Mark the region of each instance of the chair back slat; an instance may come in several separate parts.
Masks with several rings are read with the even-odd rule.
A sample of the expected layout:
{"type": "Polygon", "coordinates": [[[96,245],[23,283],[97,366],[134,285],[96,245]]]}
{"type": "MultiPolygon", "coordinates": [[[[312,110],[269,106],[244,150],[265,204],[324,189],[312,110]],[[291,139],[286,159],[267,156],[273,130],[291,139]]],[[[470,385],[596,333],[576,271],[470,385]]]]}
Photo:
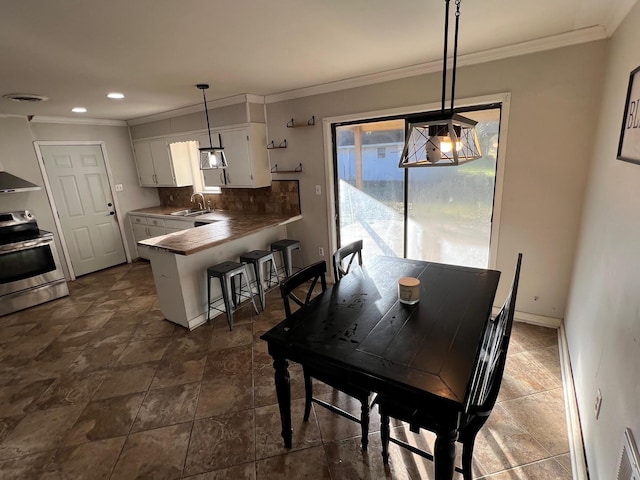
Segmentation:
{"type": "Polygon", "coordinates": [[[291,314],[291,309],[290,300],[301,307],[308,305],[312,299],[315,288],[319,280],[323,291],[327,290],[326,277],[326,261],[321,261],[306,267],[292,275],[282,282],[280,288],[285,310],[285,313],[288,318],[291,314]],[[302,299],[296,295],[295,290],[308,282],[304,295],[302,299]]]}
{"type": "Polygon", "coordinates": [[[467,412],[488,412],[492,410],[498,395],[505,367],[509,342],[511,334],[520,274],[522,255],[521,252],[518,257],[514,276],[510,291],[504,303],[495,319],[488,319],[474,377],[468,398],[466,408],[467,412]]]}
{"type": "Polygon", "coordinates": [[[357,256],[359,266],[362,265],[362,256],[363,240],[357,240],[336,250],[333,256],[333,265],[335,282],[337,283],[341,278],[349,273],[352,263],[357,256]],[[344,260],[349,260],[346,269],[343,265],[344,260]]]}

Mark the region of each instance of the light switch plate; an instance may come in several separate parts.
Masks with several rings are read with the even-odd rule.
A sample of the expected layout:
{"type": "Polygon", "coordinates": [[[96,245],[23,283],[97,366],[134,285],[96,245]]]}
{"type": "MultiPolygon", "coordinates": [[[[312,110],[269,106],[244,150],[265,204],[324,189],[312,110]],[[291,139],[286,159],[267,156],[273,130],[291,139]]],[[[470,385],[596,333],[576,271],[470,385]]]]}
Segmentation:
{"type": "Polygon", "coordinates": [[[315,185],[315,194],[317,195],[321,195],[321,186],[319,185],[315,185]]]}

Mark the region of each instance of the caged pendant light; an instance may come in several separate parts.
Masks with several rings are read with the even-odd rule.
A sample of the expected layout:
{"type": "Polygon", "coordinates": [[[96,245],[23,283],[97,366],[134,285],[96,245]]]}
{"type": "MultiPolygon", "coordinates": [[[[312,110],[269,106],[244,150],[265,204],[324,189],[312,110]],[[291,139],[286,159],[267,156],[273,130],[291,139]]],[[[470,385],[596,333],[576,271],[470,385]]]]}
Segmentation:
{"type": "Polygon", "coordinates": [[[219,147],[213,147],[212,142],[208,111],[207,107],[205,90],[209,88],[209,84],[196,84],[198,89],[202,90],[206,117],[209,140],[209,147],[199,147],[200,157],[200,170],[221,169],[225,168],[228,166],[222,143],[221,135],[218,133],[219,141],[219,147]]]}
{"type": "Polygon", "coordinates": [[[398,167],[404,168],[411,167],[454,166],[463,164],[482,157],[475,128],[477,122],[455,113],[454,107],[459,23],[461,0],[455,0],[456,5],[454,35],[454,49],[452,63],[452,73],[450,107],[446,109],[447,60],[449,29],[449,8],[450,0],[445,0],[444,42],[441,111],[433,114],[428,114],[415,121],[409,121],[409,130],[398,167]]]}

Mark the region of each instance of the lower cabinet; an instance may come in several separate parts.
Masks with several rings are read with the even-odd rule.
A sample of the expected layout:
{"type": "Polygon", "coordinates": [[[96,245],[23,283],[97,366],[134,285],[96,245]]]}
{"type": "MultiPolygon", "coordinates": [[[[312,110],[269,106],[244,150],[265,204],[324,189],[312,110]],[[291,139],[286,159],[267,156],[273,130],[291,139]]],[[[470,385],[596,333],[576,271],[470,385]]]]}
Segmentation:
{"type": "Polygon", "coordinates": [[[160,218],[153,216],[148,216],[137,214],[133,215],[129,214],[133,235],[136,245],[137,251],[140,258],[148,259],[148,247],[137,245],[139,241],[164,235],[178,231],[185,230],[194,227],[194,221],[185,219],[176,219],[172,218],[166,219],[160,218]]]}

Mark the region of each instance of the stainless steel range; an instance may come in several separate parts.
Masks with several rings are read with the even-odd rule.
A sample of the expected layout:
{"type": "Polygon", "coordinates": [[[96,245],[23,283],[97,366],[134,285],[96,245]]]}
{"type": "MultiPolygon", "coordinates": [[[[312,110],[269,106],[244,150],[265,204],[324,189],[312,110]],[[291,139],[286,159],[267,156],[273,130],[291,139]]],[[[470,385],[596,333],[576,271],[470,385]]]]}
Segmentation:
{"type": "Polygon", "coordinates": [[[53,233],[39,229],[34,215],[28,210],[0,213],[0,316],[68,295],[69,292],[53,241],[53,233]]]}

